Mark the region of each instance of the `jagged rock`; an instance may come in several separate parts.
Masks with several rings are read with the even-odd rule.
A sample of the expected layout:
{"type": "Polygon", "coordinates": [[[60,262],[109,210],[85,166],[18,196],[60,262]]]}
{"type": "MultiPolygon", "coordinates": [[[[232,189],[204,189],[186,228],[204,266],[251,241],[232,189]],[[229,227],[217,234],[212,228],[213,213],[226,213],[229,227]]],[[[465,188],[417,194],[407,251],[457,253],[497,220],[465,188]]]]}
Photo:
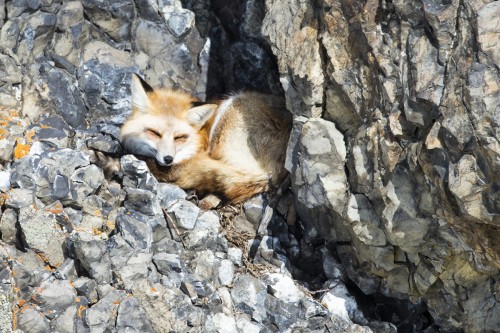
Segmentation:
{"type": "Polygon", "coordinates": [[[73,281],[73,285],[78,295],[84,296],[89,301],[91,305],[92,304],[96,303],[98,300],[97,287],[97,283],[93,280],[86,277],[80,277],[73,281]]]}
{"type": "Polygon", "coordinates": [[[116,320],[116,329],[120,331],[152,332],[154,331],[147,317],[145,312],[135,298],[129,297],[120,302],[120,304],[118,308],[118,312],[116,320]]]}
{"type": "Polygon", "coordinates": [[[232,282],[234,277],[234,272],[233,263],[229,260],[221,260],[218,267],[217,271],[218,281],[221,285],[225,285],[226,286],[231,285],[232,282]]]}
{"type": "Polygon", "coordinates": [[[206,212],[201,214],[199,218],[196,221],[196,225],[194,229],[190,230],[184,241],[187,248],[192,250],[203,249],[218,250],[226,247],[225,241],[223,237],[221,237],[219,232],[220,226],[218,217],[214,214],[209,212],[206,212]]]}
{"type": "MultiPolygon", "coordinates": [[[[188,32],[186,29],[188,22],[183,26],[182,22],[176,21],[175,14],[172,18],[171,26],[174,26],[175,34],[187,32],[186,36],[182,36],[183,43],[176,43],[176,38],[170,31],[168,26],[144,20],[138,20],[135,25],[132,33],[136,36],[133,43],[138,53],[138,64],[144,70],[146,78],[151,78],[150,83],[154,86],[171,86],[175,84],[179,87],[192,92],[196,96],[203,100],[205,99],[206,75],[208,63],[204,59],[208,54],[204,55],[209,50],[205,50],[205,46],[209,47],[209,44],[202,40],[196,30],[193,29],[188,32]],[[163,56],[166,54],[172,54],[176,61],[169,61],[163,56]],[[155,73],[162,73],[162,69],[164,74],[158,75],[155,73]],[[145,67],[148,62],[150,67],[145,67]]],[[[184,17],[187,18],[191,15],[183,12],[184,17]]]]}
{"type": "Polygon", "coordinates": [[[267,293],[265,284],[254,278],[240,274],[234,281],[234,286],[231,291],[231,295],[235,308],[236,309],[251,316],[256,322],[262,322],[266,316],[265,311],[265,307],[266,295],[267,293]]]}
{"type": "Polygon", "coordinates": [[[86,140],[86,145],[90,148],[98,150],[102,152],[109,153],[120,153],[122,150],[120,142],[108,135],[98,134],[86,140]]]}
{"type": "Polygon", "coordinates": [[[351,320],[358,322],[364,318],[362,313],[359,309],[353,296],[350,295],[346,288],[343,284],[334,284],[336,285],[321,298],[321,302],[329,311],[332,316],[341,322],[342,322],[346,327],[351,320]]]}
{"type": "MultiPolygon", "coordinates": [[[[12,329],[13,318],[12,313],[13,315],[13,304],[12,300],[13,296],[12,288],[10,284],[4,284],[3,281],[0,285],[0,330],[7,332],[12,329]]],[[[1,274],[4,271],[0,271],[0,276],[1,274]]]]}
{"type": "Polygon", "coordinates": [[[52,281],[48,280],[43,283],[35,292],[36,302],[46,311],[50,313],[60,313],[70,306],[75,303],[76,296],[76,292],[69,280],[56,280],[52,281]]]}
{"type": "Polygon", "coordinates": [[[63,333],[68,333],[76,331],[77,323],[78,310],[77,306],[70,306],[50,322],[52,326],[55,331],[63,333]]]}
{"type": "Polygon", "coordinates": [[[151,247],[153,240],[153,230],[150,224],[151,220],[156,221],[153,219],[143,214],[132,211],[128,211],[124,209],[120,209],[116,218],[116,224],[119,234],[125,241],[128,244],[134,249],[142,250],[148,252],[151,247]]]}
{"type": "Polygon", "coordinates": [[[277,56],[279,73],[293,73],[293,75],[283,75],[280,79],[285,93],[287,108],[295,114],[316,117],[321,114],[324,78],[321,71],[322,62],[320,54],[320,45],[318,41],[318,22],[314,17],[314,9],[311,3],[294,0],[276,2],[266,1],[266,15],[262,24],[262,33],[270,40],[273,53],[277,56]],[[282,31],[294,31],[294,34],[283,34],[282,31]],[[303,57],[304,53],[311,57],[303,57]],[[290,49],[289,45],[297,46],[290,49]]]}
{"type": "Polygon", "coordinates": [[[497,2],[493,2],[484,5],[477,13],[477,39],[482,51],[488,56],[494,64],[500,64],[500,52],[496,46],[500,43],[500,39],[497,26],[494,23],[500,12],[500,6],[497,2]]]}
{"type": "Polygon", "coordinates": [[[350,196],[346,210],[346,219],[352,223],[352,230],[356,237],[366,244],[376,246],[383,246],[387,243],[384,231],[380,228],[381,222],[372,207],[369,201],[365,196],[359,194],[350,196]]]}
{"type": "MultiPolygon", "coordinates": [[[[84,331],[150,330],[142,319],[149,318],[152,331],[240,330],[245,331],[291,330],[301,332],[344,331],[495,331],[498,326],[498,251],[500,149],[498,144],[499,64],[498,1],[423,0],[418,4],[408,1],[326,1],[316,3],[293,0],[197,1],[148,0],[128,1],[0,1],[0,212],[0,297],[0,331],[11,331],[13,306],[19,306],[17,325],[22,331],[84,331]],[[108,183],[82,150],[89,147],[119,155],[119,127],[130,111],[130,73],[135,72],[153,85],[180,88],[204,100],[240,90],[256,90],[285,95],[287,107],[296,117],[287,154],[286,168],[292,172],[292,194],[283,193],[266,237],[254,241],[255,229],[241,214],[231,222],[237,230],[226,234],[228,212],[221,209],[222,225],[216,212],[199,212],[188,202],[189,219],[179,222],[175,212],[170,215],[175,225],[186,223],[178,235],[161,210],[187,198],[184,191],[173,185],[158,183],[142,162],[130,156],[122,157],[122,170],[108,183]],[[366,295],[368,312],[380,318],[391,318],[391,325],[347,311],[350,320],[339,320],[307,295],[296,302],[285,302],[279,288],[255,279],[254,299],[230,299],[242,294],[242,275],[243,253],[228,245],[228,240],[247,245],[250,255],[245,264],[271,264],[301,280],[305,289],[318,290],[351,279],[366,295]],[[32,291],[60,280],[75,280],[79,301],[58,313],[40,313],[32,291]],[[96,303],[117,292],[116,287],[134,294],[130,304],[96,303]],[[30,226],[39,218],[62,232],[48,245],[48,234],[30,226]],[[230,274],[220,280],[221,267],[239,275],[231,292],[220,284],[229,283],[230,274]],[[162,252],[179,257],[180,271],[175,260],[161,267],[162,252]],[[193,301],[179,289],[182,281],[193,286],[193,301]],[[40,211],[59,200],[58,214],[40,211]],[[48,262],[51,269],[63,262],[55,272],[43,268],[48,262]],[[298,216],[288,206],[296,204],[298,216]],[[82,281],[82,274],[96,279],[82,281]],[[128,321],[139,313],[141,320],[128,321]],[[25,215],[33,207],[38,213],[25,215]]],[[[351,304],[352,298],[339,287],[331,294],[351,304]]],[[[247,210],[247,220],[260,221],[259,203],[254,215],[247,210]]]]}
{"type": "Polygon", "coordinates": [[[249,200],[245,201],[244,206],[245,215],[249,222],[255,225],[259,225],[261,221],[264,214],[265,206],[264,197],[261,195],[254,197],[249,200]]]}
{"type": "Polygon", "coordinates": [[[194,228],[198,217],[200,213],[200,209],[192,203],[183,199],[179,199],[172,202],[167,208],[167,212],[172,214],[175,218],[178,227],[188,230],[190,230],[194,228]]]}
{"type": "Polygon", "coordinates": [[[91,235],[86,233],[78,233],[74,240],[75,251],[76,257],[81,264],[83,269],[99,284],[111,283],[112,279],[111,262],[107,251],[105,241],[98,239],[91,235]]]}
{"type": "Polygon", "coordinates": [[[234,247],[229,247],[227,251],[227,259],[228,259],[234,264],[239,267],[242,266],[243,262],[242,257],[243,259],[243,252],[240,248],[234,247]]]}
{"type": "Polygon", "coordinates": [[[308,224],[307,233],[309,237],[314,238],[322,234],[328,234],[338,241],[351,240],[345,228],[337,224],[331,224],[333,220],[343,213],[346,203],[347,180],[344,169],[344,165],[346,157],[346,149],[342,134],[336,129],[333,123],[320,119],[311,119],[301,124],[297,122],[295,126],[301,127],[298,140],[299,160],[295,161],[296,165],[292,171],[292,187],[297,195],[297,212],[304,222],[308,224]]]}
{"type": "Polygon", "coordinates": [[[166,275],[172,271],[178,272],[178,273],[182,271],[184,265],[181,261],[180,258],[177,254],[163,253],[157,253],[152,258],[158,270],[161,274],[166,275]]]}
{"type": "Polygon", "coordinates": [[[65,280],[69,280],[74,281],[77,277],[77,273],[76,273],[74,260],[69,258],[66,258],[62,264],[58,268],[54,274],[54,276],[58,279],[65,280]]]}
{"type": "Polygon", "coordinates": [[[162,214],[162,211],[158,200],[156,195],[152,192],[145,190],[131,188],[127,188],[126,191],[127,196],[124,204],[125,208],[126,208],[132,211],[136,211],[143,214],[152,216],[156,216],[162,214]]]}
{"type": "Polygon", "coordinates": [[[157,189],[157,194],[160,201],[160,205],[164,208],[168,207],[172,201],[179,199],[186,199],[187,195],[185,191],[174,185],[165,183],[159,183],[157,189]]]}
{"type": "Polygon", "coordinates": [[[216,314],[208,317],[203,329],[206,332],[211,332],[228,333],[237,331],[236,324],[234,317],[221,313],[216,314]]]}
{"type": "Polygon", "coordinates": [[[346,273],[344,268],[331,254],[328,250],[324,249],[322,249],[323,268],[324,272],[328,279],[337,279],[343,281],[345,280],[345,277],[346,273]]]}
{"type": "Polygon", "coordinates": [[[35,205],[36,201],[35,195],[34,191],[29,189],[23,188],[17,188],[11,190],[9,194],[7,195],[7,199],[5,203],[6,207],[15,209],[17,210],[24,207],[35,205]]]}
{"type": "Polygon", "coordinates": [[[106,296],[102,297],[95,305],[86,311],[85,316],[85,321],[88,326],[91,330],[102,331],[109,330],[114,327],[117,316],[117,309],[122,301],[126,296],[124,291],[113,290],[109,292],[106,296]]]}
{"type": "Polygon", "coordinates": [[[33,250],[43,257],[43,259],[53,267],[58,267],[64,262],[64,251],[66,239],[66,235],[59,224],[58,220],[67,218],[64,213],[63,207],[58,201],[53,204],[40,209],[36,209],[31,206],[20,209],[19,216],[19,223],[22,233],[22,237],[28,248],[33,250]]]}
{"type": "Polygon", "coordinates": [[[268,294],[266,300],[266,309],[271,323],[279,328],[280,331],[285,331],[298,320],[296,319],[299,315],[300,310],[295,303],[289,303],[283,300],[268,294]]]}
{"type": "Polygon", "coordinates": [[[291,277],[282,274],[276,273],[269,273],[264,276],[264,280],[267,285],[268,293],[273,296],[285,303],[297,303],[305,295],[297,287],[291,277]]]}
{"type": "Polygon", "coordinates": [[[165,186],[159,186],[157,181],[149,171],[147,167],[146,162],[139,160],[133,155],[124,155],[120,160],[121,169],[123,173],[124,177],[123,182],[123,186],[126,187],[137,188],[150,191],[154,191],[157,189],[159,198],[163,208],[164,206],[164,200],[162,194],[165,193],[165,186]]]}
{"type": "Polygon", "coordinates": [[[194,27],[195,14],[189,10],[182,8],[179,2],[174,1],[174,5],[167,5],[161,8],[162,13],[168,28],[170,32],[174,37],[178,38],[182,37],[188,33],[190,29],[194,27]]]}
{"type": "Polygon", "coordinates": [[[4,243],[11,245],[15,245],[17,241],[16,236],[17,238],[16,232],[17,234],[16,224],[18,220],[18,216],[15,210],[8,208],[2,214],[0,218],[0,228],[1,238],[4,243]]]}
{"type": "Polygon", "coordinates": [[[125,116],[129,107],[129,83],[130,74],[136,71],[130,53],[115,48],[104,42],[98,40],[94,40],[86,44],[82,51],[81,60],[85,66],[80,67],[80,79],[78,83],[79,86],[85,94],[85,101],[90,110],[89,119],[94,122],[105,119],[112,122],[123,123],[125,116]]]}
{"type": "Polygon", "coordinates": [[[23,311],[21,311],[17,319],[17,327],[20,331],[30,333],[41,333],[50,331],[49,322],[42,314],[34,309],[27,308],[23,311]]]}

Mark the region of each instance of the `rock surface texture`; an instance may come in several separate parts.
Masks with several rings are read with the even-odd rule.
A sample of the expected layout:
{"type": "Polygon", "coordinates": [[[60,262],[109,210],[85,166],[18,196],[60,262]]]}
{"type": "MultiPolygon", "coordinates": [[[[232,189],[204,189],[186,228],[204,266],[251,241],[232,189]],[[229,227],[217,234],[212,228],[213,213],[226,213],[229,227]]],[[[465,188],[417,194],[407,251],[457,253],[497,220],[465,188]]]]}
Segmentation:
{"type": "Polygon", "coordinates": [[[500,1],[483,0],[322,0],[144,0],[0,1],[0,332],[500,332],[500,1]],[[130,73],[138,73],[153,85],[186,89],[201,100],[243,89],[283,94],[295,119],[285,164],[291,175],[291,188],[273,203],[273,214],[267,230],[257,236],[258,223],[271,211],[265,207],[271,198],[260,195],[241,206],[206,210],[219,202],[198,201],[176,186],[157,182],[143,161],[122,153],[118,129],[130,111],[130,73]],[[102,170],[90,162],[89,148],[120,158],[121,172],[106,178],[102,170]]]}

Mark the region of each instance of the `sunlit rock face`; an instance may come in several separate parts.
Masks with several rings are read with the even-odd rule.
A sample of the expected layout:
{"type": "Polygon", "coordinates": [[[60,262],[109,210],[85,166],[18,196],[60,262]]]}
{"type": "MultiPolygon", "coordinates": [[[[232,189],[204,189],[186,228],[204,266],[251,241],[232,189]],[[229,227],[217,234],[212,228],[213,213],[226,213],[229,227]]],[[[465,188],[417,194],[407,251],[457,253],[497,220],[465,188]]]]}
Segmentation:
{"type": "Polygon", "coordinates": [[[498,330],[500,277],[500,74],[499,2],[487,0],[353,1],[272,0],[0,1],[0,331],[11,331],[14,322],[22,331],[155,331],[252,332],[275,330],[383,331],[436,329],[477,332],[498,330]],[[142,160],[122,155],[118,129],[130,111],[130,73],[138,73],[152,85],[187,90],[202,101],[245,89],[282,95],[295,118],[285,164],[291,175],[291,191],[278,202],[268,235],[254,234],[269,201],[260,195],[237,214],[202,210],[191,196],[175,186],[158,182],[142,160]],[[87,147],[121,158],[121,172],[110,181],[91,160],[87,147]],[[226,231],[228,215],[245,237],[239,238],[226,231]],[[252,263],[272,267],[267,273],[248,269],[250,252],[252,263]],[[171,223],[180,228],[182,242],[171,223]],[[290,277],[302,281],[299,289],[290,277]]]}
{"type": "Polygon", "coordinates": [[[498,171],[500,154],[499,132],[500,78],[498,74],[500,35],[498,24],[499,3],[492,1],[328,1],[320,2],[284,0],[266,2],[266,14],[262,29],[278,61],[280,76],[289,109],[298,117],[290,143],[288,164],[298,213],[305,226],[307,236],[342,243],[338,247],[352,280],[365,292],[425,301],[436,323],[447,330],[464,329],[468,331],[496,330],[500,306],[495,295],[498,285],[500,262],[500,191],[498,171]],[[343,136],[339,141],[336,132],[320,130],[324,121],[332,123],[343,136]],[[339,147],[347,150],[344,158],[339,158],[339,147]],[[314,140],[307,139],[312,126],[314,140]],[[343,251],[348,243],[353,251],[343,251]]]}

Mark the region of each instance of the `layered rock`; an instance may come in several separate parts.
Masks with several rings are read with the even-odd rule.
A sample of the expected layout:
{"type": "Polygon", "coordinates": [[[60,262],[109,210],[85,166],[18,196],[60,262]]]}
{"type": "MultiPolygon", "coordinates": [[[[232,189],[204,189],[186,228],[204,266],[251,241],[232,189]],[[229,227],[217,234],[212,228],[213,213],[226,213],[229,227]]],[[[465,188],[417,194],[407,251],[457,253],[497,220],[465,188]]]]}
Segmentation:
{"type": "Polygon", "coordinates": [[[498,130],[499,102],[498,49],[500,34],[497,22],[499,2],[420,1],[413,3],[402,1],[326,1],[321,3],[283,0],[266,2],[266,14],[262,29],[277,57],[288,106],[298,116],[307,116],[308,120],[297,118],[290,145],[287,167],[292,174],[292,184],[299,215],[306,227],[306,235],[339,243],[337,250],[350,278],[367,294],[381,293],[387,296],[426,302],[436,323],[445,330],[492,331],[498,329],[500,305],[494,295],[499,278],[500,249],[498,178],[499,135],[498,130]],[[338,132],[324,132],[325,123],[317,117],[333,122],[343,137],[337,140],[338,132]],[[313,143],[308,143],[308,131],[315,133],[313,143]],[[337,153],[347,149],[343,159],[337,153]],[[325,173],[332,181],[325,183],[325,173]]]}

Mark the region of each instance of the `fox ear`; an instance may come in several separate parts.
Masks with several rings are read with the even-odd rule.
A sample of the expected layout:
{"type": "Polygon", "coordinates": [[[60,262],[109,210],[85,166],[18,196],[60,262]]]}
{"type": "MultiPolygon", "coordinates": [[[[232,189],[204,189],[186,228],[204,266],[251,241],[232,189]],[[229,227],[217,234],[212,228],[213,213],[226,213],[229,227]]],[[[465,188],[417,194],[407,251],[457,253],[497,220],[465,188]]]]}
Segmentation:
{"type": "Polygon", "coordinates": [[[145,112],[150,106],[150,101],[148,95],[148,93],[152,92],[153,90],[145,81],[136,74],[132,74],[131,89],[131,96],[132,106],[141,112],[145,112]]]}
{"type": "Polygon", "coordinates": [[[213,114],[217,107],[217,104],[205,104],[200,106],[194,107],[188,110],[186,116],[186,120],[193,126],[199,129],[208,121],[213,114]]]}

